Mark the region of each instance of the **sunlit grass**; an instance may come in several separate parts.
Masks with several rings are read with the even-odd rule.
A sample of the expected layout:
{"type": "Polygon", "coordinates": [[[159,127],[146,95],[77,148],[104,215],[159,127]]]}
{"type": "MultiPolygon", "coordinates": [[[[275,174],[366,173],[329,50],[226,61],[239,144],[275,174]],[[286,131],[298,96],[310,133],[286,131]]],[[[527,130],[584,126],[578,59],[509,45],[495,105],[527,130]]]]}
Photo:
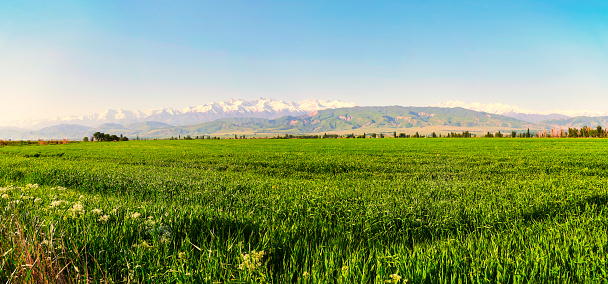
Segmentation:
{"type": "Polygon", "coordinates": [[[16,282],[150,282],[209,282],[354,283],[553,282],[607,282],[608,222],[605,205],[608,200],[605,141],[590,139],[359,139],[355,140],[287,140],[141,141],[43,146],[7,147],[0,149],[0,246],[0,279],[12,279],[16,282]]]}

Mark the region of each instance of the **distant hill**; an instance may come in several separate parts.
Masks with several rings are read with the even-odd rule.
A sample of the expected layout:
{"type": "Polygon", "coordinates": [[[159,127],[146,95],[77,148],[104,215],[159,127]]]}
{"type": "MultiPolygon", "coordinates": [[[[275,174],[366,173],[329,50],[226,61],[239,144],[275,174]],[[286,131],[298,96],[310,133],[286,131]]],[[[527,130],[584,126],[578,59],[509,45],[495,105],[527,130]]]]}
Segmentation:
{"type": "Polygon", "coordinates": [[[446,108],[455,107],[460,107],[471,110],[496,114],[498,114],[534,123],[538,123],[542,121],[553,119],[567,118],[583,116],[592,117],[606,116],[608,113],[598,111],[584,110],[557,110],[540,112],[521,108],[517,106],[499,103],[492,103],[488,104],[480,103],[467,103],[460,101],[446,101],[432,106],[446,108]]]}
{"type": "Polygon", "coordinates": [[[558,127],[562,127],[566,128],[571,127],[576,128],[580,128],[584,126],[587,126],[595,128],[598,125],[604,128],[608,127],[608,116],[598,117],[588,117],[583,116],[579,117],[554,119],[542,121],[541,123],[549,126],[558,127]]]}
{"type": "Polygon", "coordinates": [[[417,131],[423,134],[469,131],[475,133],[521,131],[528,129],[535,131],[557,127],[608,126],[608,117],[586,117],[564,118],[545,120],[540,123],[533,123],[502,115],[480,112],[457,107],[420,107],[380,106],[378,107],[355,107],[327,109],[296,116],[285,116],[273,119],[250,117],[240,117],[224,118],[209,122],[180,126],[176,126],[161,122],[150,121],[127,124],[106,123],[96,127],[90,127],[74,124],[63,124],[34,131],[13,129],[0,129],[0,139],[26,140],[49,139],[80,139],[91,136],[97,131],[109,134],[123,135],[132,138],[160,138],[211,135],[266,135],[328,133],[344,134],[349,133],[359,134],[366,133],[395,132],[412,134],[417,131]]]}
{"type": "Polygon", "coordinates": [[[128,124],[123,127],[126,129],[144,131],[156,129],[169,128],[174,126],[166,123],[165,123],[153,121],[145,121],[147,122],[143,122],[128,124]]]}
{"type": "Polygon", "coordinates": [[[10,127],[0,127],[0,140],[4,139],[10,139],[11,137],[15,137],[19,135],[21,133],[27,130],[18,128],[10,127]]]}
{"type": "Polygon", "coordinates": [[[423,129],[428,132],[433,131],[445,132],[470,130],[483,131],[493,131],[523,130],[527,128],[536,128],[534,124],[504,116],[473,111],[460,108],[412,107],[388,106],[390,107],[358,107],[331,109],[318,111],[302,116],[287,116],[276,119],[248,118],[240,118],[220,119],[215,121],[193,125],[162,129],[140,133],[140,137],[158,137],[211,135],[248,133],[253,134],[278,134],[287,133],[296,134],[333,132],[331,133],[364,132],[412,132],[409,130],[423,129]]]}
{"type": "Polygon", "coordinates": [[[110,123],[103,124],[98,127],[91,127],[74,124],[62,124],[55,126],[48,127],[38,130],[26,130],[6,129],[0,128],[0,140],[6,140],[10,139],[15,140],[36,140],[41,139],[45,140],[52,139],[75,139],[79,140],[85,137],[91,137],[94,132],[101,132],[109,134],[122,135],[129,137],[135,137],[142,132],[151,131],[161,128],[171,128],[175,126],[158,122],[143,122],[125,125],[110,123]]]}
{"type": "Polygon", "coordinates": [[[518,119],[524,121],[535,123],[541,123],[542,121],[554,119],[559,119],[570,118],[570,117],[565,115],[559,114],[536,114],[516,113],[510,112],[502,115],[518,119]]]}
{"type": "Polygon", "coordinates": [[[80,125],[72,124],[60,124],[58,125],[44,128],[39,130],[31,131],[20,131],[11,135],[0,137],[0,139],[25,140],[52,139],[73,139],[83,133],[90,129],[90,127],[80,125]]]}

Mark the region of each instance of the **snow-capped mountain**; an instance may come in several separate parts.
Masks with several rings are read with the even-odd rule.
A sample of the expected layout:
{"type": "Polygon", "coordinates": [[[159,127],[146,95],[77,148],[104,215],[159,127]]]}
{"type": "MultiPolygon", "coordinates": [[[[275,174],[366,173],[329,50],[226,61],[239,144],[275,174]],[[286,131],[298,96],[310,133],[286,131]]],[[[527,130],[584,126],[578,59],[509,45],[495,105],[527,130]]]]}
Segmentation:
{"type": "Polygon", "coordinates": [[[448,108],[459,107],[471,110],[490,113],[498,114],[518,119],[535,123],[549,119],[555,119],[582,116],[595,117],[604,116],[608,116],[608,113],[599,111],[581,110],[559,110],[559,109],[551,111],[535,111],[518,107],[516,106],[498,103],[484,104],[475,102],[470,104],[460,101],[447,101],[432,106],[437,107],[444,107],[448,108]]]}
{"type": "Polygon", "coordinates": [[[213,102],[194,107],[188,107],[184,109],[160,108],[143,111],[117,110],[108,110],[102,113],[87,115],[74,115],[41,120],[28,120],[16,121],[4,124],[1,126],[24,128],[40,129],[46,127],[62,124],[77,124],[91,127],[95,127],[105,123],[112,123],[125,124],[138,122],[153,121],[166,123],[177,126],[208,122],[216,119],[230,117],[255,117],[272,119],[288,115],[300,115],[321,110],[356,106],[357,104],[335,100],[306,100],[299,102],[291,102],[279,101],[271,99],[260,98],[252,101],[248,101],[240,99],[231,99],[227,101],[213,102]]]}

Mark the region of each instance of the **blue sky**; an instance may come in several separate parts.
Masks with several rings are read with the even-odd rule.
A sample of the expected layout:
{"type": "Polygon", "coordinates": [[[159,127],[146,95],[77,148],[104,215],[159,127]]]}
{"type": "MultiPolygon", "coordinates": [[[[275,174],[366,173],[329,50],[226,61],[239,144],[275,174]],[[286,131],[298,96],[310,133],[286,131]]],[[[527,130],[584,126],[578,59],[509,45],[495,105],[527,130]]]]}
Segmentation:
{"type": "Polygon", "coordinates": [[[61,115],[101,112],[108,108],[139,109],[192,106],[233,98],[254,99],[259,97],[296,101],[313,98],[352,101],[360,105],[406,105],[425,106],[449,100],[471,102],[512,104],[534,110],[567,109],[584,109],[608,111],[608,1],[78,1],[5,1],[0,2],[0,121],[43,118],[61,115]]]}

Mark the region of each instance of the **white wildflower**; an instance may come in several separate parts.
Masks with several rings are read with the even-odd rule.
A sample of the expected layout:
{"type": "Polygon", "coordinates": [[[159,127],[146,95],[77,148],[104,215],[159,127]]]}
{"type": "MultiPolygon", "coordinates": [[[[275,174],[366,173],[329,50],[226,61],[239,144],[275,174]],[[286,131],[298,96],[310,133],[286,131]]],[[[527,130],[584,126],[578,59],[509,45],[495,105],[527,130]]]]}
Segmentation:
{"type": "Polygon", "coordinates": [[[40,198],[35,198],[34,203],[41,203],[42,201],[42,199],[40,198]]]}
{"type": "Polygon", "coordinates": [[[79,202],[74,204],[71,210],[75,211],[76,212],[82,212],[84,208],[83,209],[83,205],[79,202]]]}
{"type": "Polygon", "coordinates": [[[50,205],[52,209],[54,207],[58,207],[64,204],[65,202],[66,204],[66,201],[60,200],[54,200],[56,201],[52,201],[50,205]]]}
{"type": "Polygon", "coordinates": [[[170,240],[172,236],[172,233],[168,226],[160,226],[157,230],[158,233],[160,238],[161,242],[166,243],[168,243],[170,240]]]}
{"type": "MultiPolygon", "coordinates": [[[[399,283],[401,280],[402,279],[400,275],[396,274],[391,274],[389,275],[390,279],[385,281],[385,283],[399,283]]],[[[407,279],[406,279],[402,282],[406,283],[407,281],[407,279]]]]}
{"type": "Polygon", "coordinates": [[[154,247],[146,242],[148,241],[143,240],[141,244],[133,244],[132,247],[139,248],[149,248],[154,247]]]}
{"type": "Polygon", "coordinates": [[[103,213],[104,212],[100,209],[96,208],[97,209],[93,209],[91,212],[98,215],[103,213]]]}
{"type": "Polygon", "coordinates": [[[262,264],[262,260],[264,256],[264,250],[257,252],[254,250],[247,254],[243,254],[241,255],[242,259],[242,263],[239,265],[239,269],[244,270],[246,269],[250,271],[254,271],[259,268],[262,264]]]}
{"type": "Polygon", "coordinates": [[[131,217],[132,219],[136,219],[140,217],[141,215],[140,213],[136,212],[132,214],[131,217]]]}
{"type": "Polygon", "coordinates": [[[161,242],[165,243],[169,242],[172,236],[172,232],[169,226],[158,224],[161,225],[155,228],[151,228],[146,232],[151,235],[155,235],[159,238],[161,242]]]}
{"type": "Polygon", "coordinates": [[[4,199],[8,199],[9,197],[9,195],[7,194],[3,194],[2,197],[4,199]]]}
{"type": "Polygon", "coordinates": [[[341,270],[342,272],[342,274],[347,275],[348,273],[349,267],[347,266],[343,266],[341,270]]]}
{"type": "Polygon", "coordinates": [[[153,218],[153,216],[150,216],[146,219],[145,224],[149,227],[155,227],[153,226],[157,223],[153,218]]]}
{"type": "Polygon", "coordinates": [[[79,215],[84,214],[84,209],[83,205],[78,202],[79,203],[75,203],[68,211],[70,212],[70,215],[68,215],[72,217],[76,217],[79,215]]]}
{"type": "Polygon", "coordinates": [[[110,216],[108,215],[104,215],[100,217],[99,220],[100,221],[107,222],[109,220],[110,216]]]}

